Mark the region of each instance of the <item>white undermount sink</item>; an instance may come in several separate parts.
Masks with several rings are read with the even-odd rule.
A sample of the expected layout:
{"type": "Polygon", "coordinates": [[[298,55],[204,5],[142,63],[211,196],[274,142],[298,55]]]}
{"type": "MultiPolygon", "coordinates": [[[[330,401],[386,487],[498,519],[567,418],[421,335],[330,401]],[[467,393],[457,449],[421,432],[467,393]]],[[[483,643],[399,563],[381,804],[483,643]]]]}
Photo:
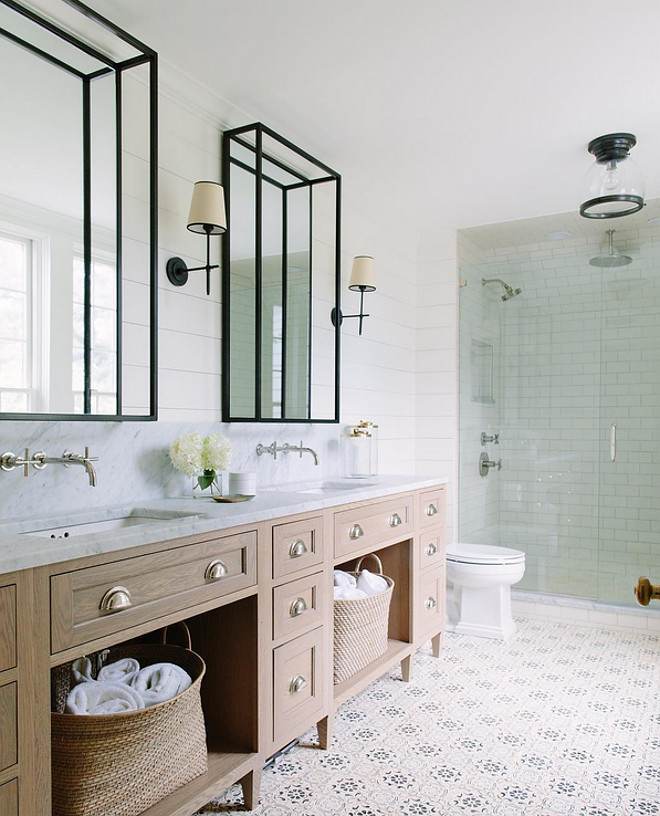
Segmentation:
{"type": "Polygon", "coordinates": [[[166,524],[176,521],[197,517],[199,514],[171,511],[160,514],[154,513],[150,515],[148,511],[132,511],[123,515],[92,521],[77,521],[69,524],[63,523],[44,527],[43,523],[35,522],[35,528],[21,530],[19,534],[48,538],[67,538],[75,536],[112,531],[140,525],[166,524]]]}

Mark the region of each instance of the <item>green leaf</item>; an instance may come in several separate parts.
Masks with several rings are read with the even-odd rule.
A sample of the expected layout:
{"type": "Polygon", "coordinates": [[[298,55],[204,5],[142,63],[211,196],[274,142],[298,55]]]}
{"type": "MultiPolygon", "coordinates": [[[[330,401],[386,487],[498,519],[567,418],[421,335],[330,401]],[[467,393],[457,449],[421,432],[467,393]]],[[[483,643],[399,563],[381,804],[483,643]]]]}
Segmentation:
{"type": "Polygon", "coordinates": [[[214,470],[205,470],[203,474],[198,476],[197,479],[199,485],[202,490],[204,490],[208,488],[214,483],[216,478],[216,474],[214,470]]]}

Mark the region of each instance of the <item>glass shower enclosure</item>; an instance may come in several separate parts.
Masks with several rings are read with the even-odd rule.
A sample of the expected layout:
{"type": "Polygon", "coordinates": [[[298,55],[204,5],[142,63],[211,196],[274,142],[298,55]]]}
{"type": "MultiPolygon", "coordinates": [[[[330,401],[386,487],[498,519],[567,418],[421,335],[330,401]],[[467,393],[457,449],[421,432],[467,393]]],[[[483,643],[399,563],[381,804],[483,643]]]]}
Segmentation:
{"type": "Polygon", "coordinates": [[[572,254],[531,253],[529,258],[462,265],[459,302],[460,442],[459,540],[513,547],[526,552],[526,574],[516,589],[555,595],[575,596],[621,605],[634,603],[633,588],[639,576],[660,577],[660,238],[648,237],[611,264],[585,244],[572,254]],[[482,452],[493,462],[501,459],[502,469],[491,468],[481,477],[478,465],[482,452]],[[499,433],[498,442],[487,439],[499,433]]]}

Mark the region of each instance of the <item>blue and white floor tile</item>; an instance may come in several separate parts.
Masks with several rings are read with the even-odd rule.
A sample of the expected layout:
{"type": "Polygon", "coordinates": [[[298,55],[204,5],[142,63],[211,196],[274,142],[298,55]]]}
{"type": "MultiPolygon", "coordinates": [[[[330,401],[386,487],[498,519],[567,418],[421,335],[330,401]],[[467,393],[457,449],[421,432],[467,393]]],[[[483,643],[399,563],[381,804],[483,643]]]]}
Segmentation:
{"type": "MultiPolygon", "coordinates": [[[[415,658],[412,683],[404,684],[397,669],[342,706],[337,713],[332,751],[324,752],[300,745],[264,772],[260,807],[251,812],[257,816],[463,816],[660,816],[660,636],[519,619],[519,630],[509,643],[447,634],[439,661],[425,649],[415,658]]],[[[199,814],[238,812],[241,788],[233,788],[199,814]]],[[[303,738],[308,746],[314,742],[313,730],[303,738]]]]}

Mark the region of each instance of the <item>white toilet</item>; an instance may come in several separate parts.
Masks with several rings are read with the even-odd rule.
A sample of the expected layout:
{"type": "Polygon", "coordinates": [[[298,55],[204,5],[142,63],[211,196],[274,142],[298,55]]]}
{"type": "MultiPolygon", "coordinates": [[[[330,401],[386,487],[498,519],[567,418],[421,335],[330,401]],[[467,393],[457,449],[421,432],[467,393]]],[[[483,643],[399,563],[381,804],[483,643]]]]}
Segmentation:
{"type": "Polygon", "coordinates": [[[447,631],[506,640],[515,632],[516,626],[511,613],[511,596],[510,587],[522,579],[525,569],[525,553],[518,550],[497,546],[462,543],[454,543],[448,546],[446,555],[447,577],[447,631]]]}

